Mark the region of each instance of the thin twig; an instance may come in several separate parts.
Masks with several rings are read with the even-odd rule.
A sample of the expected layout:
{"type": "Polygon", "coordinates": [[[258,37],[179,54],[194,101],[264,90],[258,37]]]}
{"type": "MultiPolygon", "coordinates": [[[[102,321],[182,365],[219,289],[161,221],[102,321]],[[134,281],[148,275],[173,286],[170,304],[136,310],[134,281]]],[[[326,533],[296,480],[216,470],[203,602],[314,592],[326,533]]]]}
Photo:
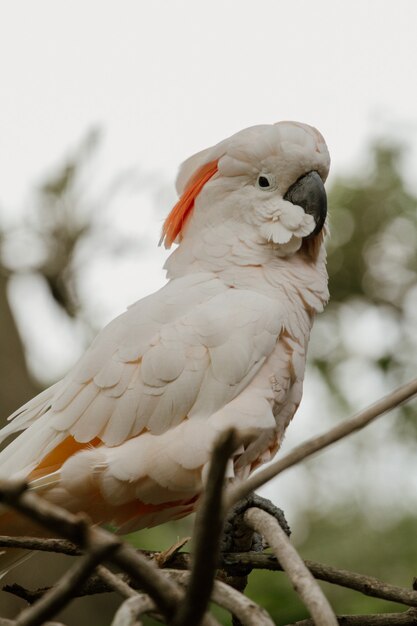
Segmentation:
{"type": "MultiPolygon", "coordinates": [[[[33,590],[28,589],[16,583],[12,583],[3,586],[2,590],[24,600],[29,604],[32,604],[44,595],[52,587],[43,587],[33,590]]],[[[114,591],[112,587],[98,575],[93,574],[84,584],[83,587],[74,594],[74,598],[82,597],[104,593],[108,593],[114,591]]],[[[127,574],[121,574],[120,576],[129,586],[134,583],[127,574]]]]}
{"type": "Polygon", "coordinates": [[[72,556],[79,556],[84,553],[73,543],[64,539],[50,538],[24,537],[13,537],[2,535],[0,535],[0,548],[18,548],[36,551],[41,551],[65,554],[72,556]]]}
{"type": "Polygon", "coordinates": [[[60,610],[64,608],[84,582],[94,570],[97,564],[109,555],[112,551],[116,549],[118,544],[113,539],[113,543],[107,540],[100,545],[96,544],[94,549],[85,555],[59,579],[55,586],[33,605],[23,610],[18,617],[16,621],[16,626],[39,626],[44,623],[47,619],[57,614],[60,610]]]}
{"type": "MultiPolygon", "coordinates": [[[[341,615],[337,616],[339,626],[416,626],[417,622],[417,613],[414,609],[410,609],[402,613],[379,614],[369,615],[341,615]]],[[[306,619],[287,625],[288,626],[315,626],[315,622],[311,619],[306,619]]]]}
{"type": "MultiPolygon", "coordinates": [[[[334,584],[352,589],[369,596],[403,604],[410,606],[417,607],[417,591],[390,584],[373,577],[337,568],[314,561],[306,560],[304,562],[315,578],[334,584]]],[[[239,576],[249,568],[276,571],[282,571],[282,567],[274,555],[251,552],[244,553],[223,553],[220,558],[219,567],[229,575],[239,576]]],[[[77,592],[76,597],[109,592],[113,590],[112,586],[107,584],[101,577],[92,575],[82,589],[77,592]]],[[[50,588],[43,588],[36,590],[28,590],[16,584],[3,586],[3,590],[19,597],[32,604],[50,588]]],[[[186,553],[175,554],[166,564],[168,567],[182,570],[190,569],[191,564],[190,554],[186,553]]],[[[131,585],[138,585],[125,574],[116,576],[116,578],[125,583],[128,588],[132,589],[131,585]]],[[[160,553],[144,551],[148,556],[157,555],[160,553]]],[[[26,544],[19,544],[25,548],[26,544]]]]}
{"type": "MultiPolygon", "coordinates": [[[[250,599],[232,587],[221,581],[215,579],[211,597],[211,601],[226,609],[237,617],[244,626],[274,626],[274,622],[265,610],[250,599]]],[[[190,573],[171,569],[166,571],[176,580],[184,584],[189,580],[190,573]]]]}
{"type": "Polygon", "coordinates": [[[309,611],[316,625],[325,626],[337,626],[338,622],[332,609],[327,599],[311,573],[306,566],[275,518],[261,509],[251,508],[244,515],[244,519],[247,524],[266,539],[286,572],[299,596],[309,611]]]}
{"type": "MultiPolygon", "coordinates": [[[[14,620],[9,619],[0,617],[0,626],[16,626],[17,622],[14,620]]],[[[43,626],[64,626],[62,623],[54,622],[45,622],[43,626]]]]}
{"type": "Polygon", "coordinates": [[[133,589],[129,584],[122,579],[120,575],[116,575],[103,565],[99,565],[96,569],[97,573],[101,579],[101,580],[105,582],[111,590],[116,592],[120,595],[126,598],[129,598],[138,596],[138,592],[133,589]]]}
{"type": "Polygon", "coordinates": [[[0,501],[12,507],[53,532],[63,536],[84,548],[88,537],[88,549],[93,549],[97,545],[108,542],[117,542],[117,548],[109,555],[108,559],[130,575],[152,598],[160,610],[168,619],[172,618],[182,597],[182,592],[172,580],[170,580],[159,571],[155,564],[139,554],[133,548],[103,529],[89,526],[87,517],[83,515],[74,515],[67,511],[42,499],[33,492],[27,491],[27,487],[23,482],[11,481],[0,481],[0,501]]]}
{"type": "MultiPolygon", "coordinates": [[[[329,583],[353,589],[365,595],[403,604],[417,608],[417,591],[390,584],[373,577],[337,568],[314,561],[304,560],[305,564],[314,577],[329,583]]],[[[249,566],[254,569],[276,570],[281,571],[282,567],[274,555],[270,554],[258,554],[250,553],[229,553],[222,555],[221,567],[227,570],[249,566]]],[[[170,567],[176,567],[175,561],[170,567]]]]}
{"type": "Polygon", "coordinates": [[[224,497],[225,508],[230,508],[237,502],[248,495],[285,470],[344,437],[362,428],[385,413],[412,398],[417,392],[417,378],[399,387],[389,394],[352,418],[340,424],[323,434],[308,440],[277,461],[255,474],[244,482],[235,484],[228,489],[224,497]]]}
{"type": "Polygon", "coordinates": [[[230,457],[239,445],[239,440],[235,431],[231,429],[221,435],[213,450],[207,482],[202,503],[198,511],[194,530],[195,542],[190,580],[186,592],[184,601],[180,606],[178,612],[173,621],[173,626],[198,626],[206,610],[211,594],[214,579],[219,560],[220,544],[220,539],[224,524],[224,511],[222,505],[222,495],[227,465],[230,457]]]}
{"type": "Polygon", "coordinates": [[[147,594],[136,594],[135,596],[128,599],[121,605],[115,614],[110,626],[141,626],[142,622],[139,621],[139,616],[145,613],[147,613],[156,609],[155,603],[153,601],[147,594]]]}

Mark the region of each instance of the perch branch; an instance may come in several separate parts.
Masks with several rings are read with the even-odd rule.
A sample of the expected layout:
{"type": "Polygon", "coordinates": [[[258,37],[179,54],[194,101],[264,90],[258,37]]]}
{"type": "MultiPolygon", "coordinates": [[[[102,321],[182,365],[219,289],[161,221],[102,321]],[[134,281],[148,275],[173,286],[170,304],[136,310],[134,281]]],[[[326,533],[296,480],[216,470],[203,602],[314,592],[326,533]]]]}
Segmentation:
{"type": "Polygon", "coordinates": [[[237,502],[248,495],[285,470],[344,437],[362,428],[385,413],[412,398],[417,392],[417,378],[404,385],[397,388],[392,392],[367,408],[352,418],[336,426],[323,434],[308,440],[304,443],[294,448],[291,452],[254,475],[244,482],[229,487],[224,497],[225,507],[230,508],[237,502]]]}
{"type": "MultiPolygon", "coordinates": [[[[212,601],[232,613],[239,619],[243,626],[274,626],[274,623],[266,611],[261,607],[241,593],[232,587],[221,581],[215,579],[211,597],[212,601]]],[[[176,570],[167,570],[170,576],[185,585],[190,577],[190,573],[176,570]]]]}
{"type": "Polygon", "coordinates": [[[111,626],[142,626],[142,622],[139,621],[139,616],[145,613],[156,610],[155,602],[146,594],[136,594],[135,597],[131,597],[124,602],[117,610],[111,623],[111,626]]]}
{"type": "Polygon", "coordinates": [[[115,548],[107,558],[132,577],[152,598],[160,610],[168,619],[172,618],[182,597],[182,593],[175,583],[162,574],[154,564],[144,557],[136,552],[132,546],[127,545],[110,533],[100,528],[90,527],[85,516],[75,515],[42,499],[34,493],[29,491],[24,483],[15,481],[0,481],[0,501],[12,507],[53,532],[61,535],[80,546],[92,550],[106,544],[112,545],[116,544],[115,548]]]}
{"type": "Polygon", "coordinates": [[[311,573],[307,568],[298,553],[292,545],[276,519],[267,513],[257,508],[252,508],[247,510],[244,516],[245,523],[263,536],[267,540],[270,547],[276,555],[291,581],[294,588],[309,611],[315,623],[321,626],[339,626],[336,617],[327,599],[311,573]]]}
{"type": "Polygon", "coordinates": [[[105,566],[99,565],[96,569],[99,578],[107,585],[109,589],[118,593],[123,597],[128,598],[135,597],[139,594],[125,581],[121,577],[117,575],[112,572],[107,568],[105,566]]]}
{"type": "MultiPolygon", "coordinates": [[[[326,582],[355,590],[369,596],[410,606],[417,607],[417,591],[383,582],[377,578],[337,568],[314,561],[306,560],[304,562],[315,578],[322,580],[326,582]]],[[[274,556],[269,554],[258,554],[250,553],[232,553],[224,554],[221,567],[227,570],[237,567],[249,565],[252,569],[282,570],[282,566],[274,556]]]]}
{"type": "Polygon", "coordinates": [[[2,535],[0,535],[0,548],[19,548],[36,551],[41,551],[65,554],[71,556],[79,556],[84,553],[73,543],[64,539],[50,538],[24,537],[13,537],[2,535]]]}
{"type": "Polygon", "coordinates": [[[222,496],[227,465],[230,457],[239,445],[239,440],[235,431],[231,429],[221,435],[213,450],[210,465],[207,482],[202,501],[197,514],[194,531],[195,541],[190,579],[186,591],[184,601],[181,605],[173,621],[173,626],[198,626],[209,602],[219,559],[220,539],[224,524],[224,514],[222,504],[222,496]]]}
{"type": "MultiPolygon", "coordinates": [[[[16,626],[17,622],[14,620],[9,619],[0,617],[0,626],[16,626]]],[[[55,622],[46,622],[42,625],[45,626],[65,626],[61,623],[55,622]]]]}
{"type": "MultiPolygon", "coordinates": [[[[379,614],[369,615],[341,615],[337,616],[339,626],[415,626],[417,623],[417,613],[414,609],[410,609],[402,613],[379,614]]],[[[316,626],[314,621],[311,619],[306,619],[287,625],[288,626],[316,626]]]]}
{"type": "Polygon", "coordinates": [[[39,626],[44,623],[47,619],[57,614],[74,596],[78,590],[93,571],[98,563],[109,555],[111,551],[117,547],[117,542],[107,542],[97,543],[92,550],[81,558],[61,579],[34,604],[21,612],[16,621],[16,626],[39,626]]]}
{"type": "MultiPolygon", "coordinates": [[[[377,578],[337,568],[314,561],[306,560],[304,562],[315,578],[334,584],[352,589],[369,596],[410,606],[417,607],[417,591],[383,582],[377,578]]],[[[283,571],[281,566],[273,554],[260,554],[252,552],[244,553],[223,553],[218,566],[228,574],[239,575],[247,570],[248,566],[252,569],[258,569],[276,571],[283,571]]],[[[113,590],[112,586],[99,576],[92,575],[76,596],[83,596],[109,592],[113,590]]],[[[32,603],[44,594],[48,589],[28,590],[16,584],[3,586],[3,590],[22,598],[27,602],[32,603]]],[[[173,556],[165,565],[180,570],[190,569],[191,561],[189,553],[180,553],[173,556]]],[[[126,575],[122,574],[115,577],[119,580],[125,582],[129,590],[137,584],[126,575]]],[[[28,538],[28,543],[22,542],[15,544],[13,539],[7,545],[12,548],[17,545],[24,548],[33,546],[32,538],[28,538]]],[[[49,543],[50,540],[37,540],[48,542],[48,551],[55,551],[49,543]]],[[[145,554],[152,557],[160,553],[145,552],[145,554]]],[[[63,549],[57,551],[66,553],[63,549]]]]}

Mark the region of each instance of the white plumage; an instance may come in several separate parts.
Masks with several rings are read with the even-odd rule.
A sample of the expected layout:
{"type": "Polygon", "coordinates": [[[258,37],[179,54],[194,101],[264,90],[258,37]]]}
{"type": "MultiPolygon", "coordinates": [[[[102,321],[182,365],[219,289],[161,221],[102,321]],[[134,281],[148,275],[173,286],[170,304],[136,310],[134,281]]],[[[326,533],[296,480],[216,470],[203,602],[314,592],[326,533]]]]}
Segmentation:
{"type": "MultiPolygon", "coordinates": [[[[157,292],[137,302],[104,329],[67,377],[20,408],[0,436],[24,431],[0,453],[0,476],[25,475],[43,496],[70,509],[87,511],[96,522],[112,522],[123,532],[151,525],[189,513],[200,495],[213,444],[221,431],[232,425],[247,436],[231,463],[230,474],[241,479],[274,454],[301,399],[307,344],[315,312],[321,311],[328,297],[322,229],[324,218],[306,196],[305,207],[293,203],[289,191],[299,179],[321,187],[328,173],[329,157],[323,138],[314,128],[296,122],[251,127],[188,159],[181,168],[176,185],[181,198],[165,224],[163,237],[167,246],[175,239],[180,244],[165,263],[169,282],[157,292]]],[[[12,534],[14,529],[4,527],[8,518],[0,515],[1,530],[12,534]]]]}

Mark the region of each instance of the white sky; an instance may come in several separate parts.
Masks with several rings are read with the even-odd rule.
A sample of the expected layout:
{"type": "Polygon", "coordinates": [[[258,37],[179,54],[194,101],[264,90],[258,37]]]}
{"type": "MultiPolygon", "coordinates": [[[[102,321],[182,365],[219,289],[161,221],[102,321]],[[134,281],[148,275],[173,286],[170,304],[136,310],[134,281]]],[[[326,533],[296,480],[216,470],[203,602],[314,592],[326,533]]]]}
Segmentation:
{"type": "MultiPolygon", "coordinates": [[[[151,175],[156,187],[174,181],[176,168],[187,156],[247,126],[291,118],[318,126],[327,140],[333,161],[333,174],[361,164],[367,140],[380,132],[398,134],[410,143],[410,173],[417,165],[417,36],[417,2],[413,0],[221,0],[113,0],[35,0],[0,1],[0,211],[11,219],[23,210],[37,183],[71,151],[90,128],[99,125],[106,132],[100,160],[101,180],[111,179],[128,165],[151,175]]],[[[101,323],[123,309],[127,303],[155,289],[162,281],[162,250],[151,249],[141,257],[141,271],[138,277],[138,265],[126,263],[114,269],[112,261],[101,259],[90,269],[91,306],[101,323]]],[[[46,295],[32,285],[31,307],[22,307],[21,315],[30,316],[32,325],[22,318],[22,330],[27,333],[33,361],[48,379],[59,361],[63,373],[79,349],[71,331],[52,318],[42,303],[46,295]],[[43,318],[35,334],[33,320],[43,318]]],[[[126,231],[158,240],[162,207],[157,211],[139,203],[120,210],[119,222],[126,231]]],[[[27,297],[29,287],[24,278],[15,288],[15,301],[27,297]]],[[[307,393],[304,406],[308,408],[312,395],[307,393]]]]}
{"type": "Polygon", "coordinates": [[[148,1],[63,0],[3,1],[1,5],[0,36],[0,169],[1,173],[0,203],[12,207],[18,206],[26,191],[93,125],[100,124],[106,132],[105,161],[107,172],[118,172],[124,164],[134,164],[149,171],[161,170],[172,178],[179,163],[190,154],[246,126],[291,118],[316,125],[328,140],[335,171],[359,157],[366,138],[381,128],[397,126],[407,134],[412,145],[417,143],[416,71],[417,51],[417,3],[413,0],[351,0],[256,0],[156,0],[148,1]]]}
{"type": "MultiPolygon", "coordinates": [[[[379,132],[400,134],[411,145],[410,183],[417,165],[417,39],[415,35],[417,4],[414,0],[313,0],[153,0],[149,2],[138,0],[35,0],[0,1],[0,212],[11,219],[27,206],[35,185],[72,150],[91,127],[99,125],[106,134],[101,150],[100,173],[102,180],[110,180],[126,166],[151,175],[156,187],[173,183],[178,164],[192,153],[218,141],[246,126],[289,118],[310,123],[318,127],[327,139],[333,162],[333,175],[361,163],[367,139],[379,132]]],[[[97,266],[94,275],[103,322],[124,308],[128,302],[152,290],[162,282],[162,252],[152,248],[142,259],[147,269],[137,289],[130,275],[124,282],[119,275],[112,289],[105,289],[115,271],[111,263],[97,266]]],[[[148,236],[156,245],[163,215],[171,206],[154,211],[148,196],[121,210],[119,220],[125,231],[148,236]]]]}

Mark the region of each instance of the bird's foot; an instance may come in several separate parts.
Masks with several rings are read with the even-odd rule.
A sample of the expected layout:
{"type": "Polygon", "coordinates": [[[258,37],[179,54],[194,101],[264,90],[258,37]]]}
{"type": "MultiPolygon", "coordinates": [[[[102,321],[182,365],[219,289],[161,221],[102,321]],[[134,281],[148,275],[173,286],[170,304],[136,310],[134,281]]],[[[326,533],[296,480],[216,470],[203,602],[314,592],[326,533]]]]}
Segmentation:
{"type": "Polygon", "coordinates": [[[227,552],[262,551],[264,547],[262,537],[246,526],[243,517],[245,512],[250,508],[259,508],[274,517],[288,536],[290,536],[291,531],[282,510],[274,505],[271,501],[254,493],[239,501],[231,510],[226,519],[224,532],[221,547],[221,552],[227,552]]]}

